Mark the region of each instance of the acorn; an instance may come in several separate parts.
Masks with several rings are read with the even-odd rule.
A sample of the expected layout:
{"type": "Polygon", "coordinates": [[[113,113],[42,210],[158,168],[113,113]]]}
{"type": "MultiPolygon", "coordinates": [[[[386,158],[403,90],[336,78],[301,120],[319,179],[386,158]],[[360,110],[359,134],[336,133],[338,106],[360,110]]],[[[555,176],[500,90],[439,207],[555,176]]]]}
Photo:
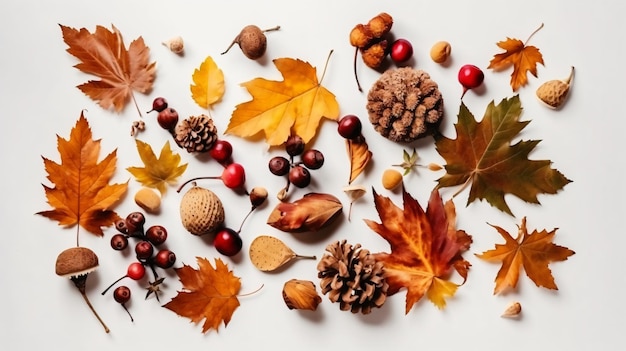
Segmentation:
{"type": "Polygon", "coordinates": [[[557,109],[562,106],[566,99],[569,92],[574,72],[574,68],[572,65],[569,77],[563,80],[551,80],[544,83],[536,90],[536,96],[548,107],[552,109],[557,109]]]}
{"type": "Polygon", "coordinates": [[[197,186],[194,181],[193,186],[183,196],[180,203],[180,215],[183,227],[193,235],[202,235],[214,233],[223,225],[225,217],[225,213],[223,205],[220,199],[215,193],[208,189],[197,186]]]}

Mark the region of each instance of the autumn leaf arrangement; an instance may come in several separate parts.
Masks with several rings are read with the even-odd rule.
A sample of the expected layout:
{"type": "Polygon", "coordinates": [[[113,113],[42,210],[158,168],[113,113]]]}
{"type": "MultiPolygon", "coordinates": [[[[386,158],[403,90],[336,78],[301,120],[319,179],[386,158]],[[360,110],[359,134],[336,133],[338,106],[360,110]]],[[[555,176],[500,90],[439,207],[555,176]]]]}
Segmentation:
{"type": "MultiPolygon", "coordinates": [[[[380,220],[365,219],[366,226],[389,243],[389,252],[373,252],[343,239],[329,243],[321,257],[297,254],[276,237],[260,235],[250,242],[249,258],[259,271],[274,271],[297,259],[316,259],[319,283],[297,279],[287,280],[282,292],[287,308],[314,311],[322,300],[317,288],[342,310],[365,314],[383,306],[388,297],[405,292],[405,315],[424,297],[441,309],[468,278],[471,264],[463,255],[471,248],[472,236],[456,226],[455,197],[469,187],[467,206],[477,200],[485,200],[500,211],[515,217],[504,198],[509,193],[528,203],[539,204],[538,195],[555,194],[571,181],[545,160],[528,159],[539,140],[511,142],[531,121],[521,121],[522,108],[519,94],[489,104],[479,122],[461,99],[453,140],[437,130],[443,114],[443,99],[436,83],[427,72],[407,66],[386,70],[368,93],[366,110],[376,131],[391,141],[406,142],[432,137],[437,151],[446,163],[442,166],[431,163],[426,167],[433,171],[445,171],[431,192],[425,209],[407,190],[402,178],[420,166],[417,153],[404,151],[402,163],[392,165],[405,170],[384,173],[382,185],[387,191],[401,186],[402,208],[371,186],[373,201],[380,220]],[[381,96],[381,91],[400,91],[392,109],[381,96]],[[460,187],[449,201],[441,198],[441,188],[460,187]],[[389,116],[400,129],[391,129],[381,116],[389,116]],[[415,104],[412,96],[423,96],[415,104]]],[[[143,186],[133,197],[140,209],[124,218],[113,211],[128,190],[128,183],[109,184],[116,170],[116,149],[99,162],[100,140],[94,140],[87,120],[82,112],[68,139],[57,137],[60,164],[43,157],[51,186],[43,185],[50,209],[37,213],[67,227],[76,227],[76,246],[61,253],[56,262],[56,274],[70,278],[91,308],[85,289],[87,275],[99,266],[95,253],[79,244],[80,229],[102,237],[107,226],[115,229],[110,245],[117,250],[126,250],[129,239],[136,239],[136,260],[122,278],[142,279],[147,267],[154,277],[146,289],[158,299],[163,279],[155,269],[174,269],[183,289],[163,307],[202,325],[203,334],[228,324],[239,303],[241,281],[221,258],[196,257],[197,269],[185,264],[177,267],[175,254],[163,245],[168,231],[160,225],[146,226],[142,211],[160,215],[160,206],[169,186],[175,186],[188,167],[165,141],[158,158],[150,145],[136,138],[135,143],[143,165],[125,168],[143,186]]],[[[324,155],[311,146],[323,121],[337,122],[351,168],[344,191],[351,203],[347,220],[351,221],[352,205],[371,189],[358,183],[374,156],[363,135],[361,121],[356,115],[339,116],[339,105],[334,94],[324,87],[315,67],[300,59],[278,58],[272,61],[284,80],[278,81],[256,78],[241,84],[253,98],[235,107],[224,135],[249,139],[263,139],[269,147],[283,148],[287,155],[274,157],[269,163],[270,173],[287,178],[287,186],[276,195],[280,201],[268,218],[267,225],[287,233],[317,232],[327,230],[341,217],[342,202],[331,193],[310,192],[292,202],[288,198],[289,185],[307,189],[313,171],[324,165],[324,155]]],[[[157,121],[180,149],[196,154],[206,153],[225,167],[220,176],[200,177],[185,181],[178,190],[193,182],[181,204],[181,220],[191,235],[214,235],[214,246],[223,257],[238,255],[243,245],[239,230],[224,227],[224,205],[214,193],[195,182],[213,178],[250,199],[251,213],[269,197],[266,188],[246,188],[245,167],[232,159],[232,145],[218,133],[211,116],[212,105],[221,102],[225,89],[224,74],[209,55],[191,75],[190,95],[195,103],[208,112],[179,121],[178,112],[161,97],[155,98],[151,111],[158,112],[157,121]]],[[[93,33],[60,25],[68,53],[81,60],[75,68],[100,78],[77,87],[103,108],[120,112],[129,101],[134,101],[134,92],[150,94],[156,69],[142,38],[136,39],[126,48],[119,30],[98,26],[93,33]]],[[[515,289],[522,270],[539,287],[558,289],[548,265],[574,255],[573,250],[552,243],[556,230],[529,230],[524,216],[515,235],[490,224],[505,242],[475,256],[502,264],[495,279],[494,295],[515,289]]],[[[487,68],[500,71],[513,66],[510,85],[514,93],[527,84],[527,72],[537,77],[536,65],[544,62],[539,49],[526,43],[512,38],[496,44],[506,52],[495,55],[487,68]]],[[[402,60],[407,43],[386,42],[394,20],[384,12],[354,29],[349,38],[365,60],[381,46],[392,47],[375,60],[382,62],[388,54],[395,61],[402,60]],[[356,34],[369,35],[357,44],[356,34]]],[[[264,31],[249,25],[233,41],[251,61],[264,55],[267,39],[264,31]]],[[[569,91],[572,74],[565,80],[546,81],[537,91],[537,97],[550,108],[561,108],[569,91]]],[[[465,91],[482,84],[483,72],[477,66],[463,67],[468,70],[470,81],[458,79],[465,91]]],[[[434,62],[441,63],[450,55],[450,44],[438,42],[431,51],[434,62]]],[[[130,297],[130,289],[119,286],[113,297],[124,306],[130,297]]],[[[142,120],[134,122],[130,132],[134,137],[147,126],[142,120]]],[[[182,39],[165,44],[174,52],[182,53],[182,39]]],[[[92,308],[107,333],[108,328],[92,308]]]]}

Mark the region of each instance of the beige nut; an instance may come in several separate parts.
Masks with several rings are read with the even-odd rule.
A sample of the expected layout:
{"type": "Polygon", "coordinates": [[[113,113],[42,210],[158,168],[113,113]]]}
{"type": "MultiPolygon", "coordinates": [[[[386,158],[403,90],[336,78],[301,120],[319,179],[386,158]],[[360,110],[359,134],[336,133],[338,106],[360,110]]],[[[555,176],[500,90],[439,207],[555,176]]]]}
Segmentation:
{"type": "Polygon", "coordinates": [[[176,36],[167,40],[162,43],[165,46],[171,51],[176,54],[182,54],[184,51],[184,42],[181,36],[176,36]]]}
{"type": "Polygon", "coordinates": [[[136,192],[134,199],[137,205],[139,206],[147,212],[151,213],[155,213],[159,210],[161,203],[161,198],[160,194],[153,189],[144,187],[136,192]]]}
{"type": "Polygon", "coordinates": [[[197,235],[203,235],[212,233],[218,230],[222,225],[224,221],[225,215],[223,204],[217,195],[210,190],[195,185],[187,191],[181,200],[180,207],[180,214],[183,227],[192,234],[197,235]]]}
{"type": "Polygon", "coordinates": [[[394,189],[395,188],[402,183],[403,178],[402,174],[398,171],[394,169],[388,169],[384,171],[382,178],[382,184],[385,189],[390,190],[394,189]]]}
{"type": "Polygon", "coordinates": [[[548,107],[552,109],[556,109],[563,105],[566,99],[570,89],[571,81],[573,77],[574,68],[572,65],[570,74],[568,78],[563,80],[551,80],[544,83],[536,90],[536,96],[548,107]]]}
{"type": "Polygon", "coordinates": [[[449,57],[451,53],[451,44],[446,41],[439,41],[433,45],[430,51],[430,56],[433,61],[437,63],[444,63],[449,57]]]}

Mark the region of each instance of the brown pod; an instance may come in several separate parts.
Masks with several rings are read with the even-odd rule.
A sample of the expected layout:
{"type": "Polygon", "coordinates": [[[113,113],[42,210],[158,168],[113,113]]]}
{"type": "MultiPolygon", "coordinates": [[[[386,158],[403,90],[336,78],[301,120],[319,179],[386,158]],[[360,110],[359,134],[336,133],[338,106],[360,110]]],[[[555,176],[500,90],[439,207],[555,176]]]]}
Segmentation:
{"type": "Polygon", "coordinates": [[[184,194],[180,204],[180,214],[183,227],[192,234],[197,235],[203,235],[212,233],[218,230],[223,224],[225,217],[224,207],[218,196],[213,192],[205,188],[199,187],[195,185],[184,194]]]}

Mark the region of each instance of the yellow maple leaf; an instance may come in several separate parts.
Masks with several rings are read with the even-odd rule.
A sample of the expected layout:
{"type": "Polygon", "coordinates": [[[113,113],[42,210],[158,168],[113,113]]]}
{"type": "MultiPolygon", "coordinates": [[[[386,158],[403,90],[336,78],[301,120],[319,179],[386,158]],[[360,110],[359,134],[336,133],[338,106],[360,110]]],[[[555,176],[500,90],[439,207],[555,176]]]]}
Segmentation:
{"type": "Polygon", "coordinates": [[[192,78],[194,84],[190,85],[193,100],[201,107],[208,109],[215,103],[220,101],[224,94],[225,90],[224,79],[224,75],[221,69],[219,69],[217,65],[210,55],[202,63],[199,68],[195,69],[192,78]]]}
{"type": "Polygon", "coordinates": [[[141,183],[145,186],[158,189],[162,195],[166,192],[166,186],[175,182],[177,178],[183,174],[187,168],[187,164],[180,165],[181,156],[172,152],[168,140],[161,150],[159,157],[157,158],[150,145],[137,139],[136,144],[139,155],[145,167],[128,167],[127,170],[135,177],[137,181],[141,183]]]}
{"type": "Polygon", "coordinates": [[[237,105],[225,133],[244,137],[251,137],[263,132],[266,142],[271,146],[281,145],[292,133],[301,137],[306,144],[315,136],[322,118],[337,120],[339,116],[339,106],[334,95],[318,82],[315,68],[308,63],[298,59],[286,58],[280,58],[273,61],[276,67],[281,72],[284,81],[272,81],[261,78],[256,78],[242,84],[252,96],[253,100],[237,105]]]}

